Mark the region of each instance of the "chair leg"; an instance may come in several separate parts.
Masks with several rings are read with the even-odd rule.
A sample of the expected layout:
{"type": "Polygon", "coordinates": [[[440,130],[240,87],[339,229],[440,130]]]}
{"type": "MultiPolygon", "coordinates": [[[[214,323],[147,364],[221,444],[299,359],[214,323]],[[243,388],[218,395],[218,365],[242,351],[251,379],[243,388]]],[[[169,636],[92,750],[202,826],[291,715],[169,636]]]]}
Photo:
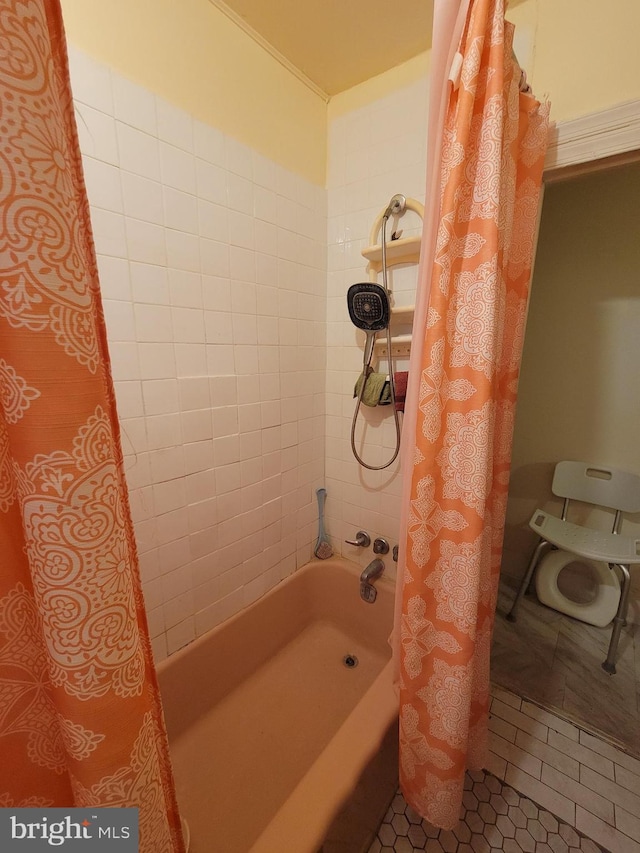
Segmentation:
{"type": "Polygon", "coordinates": [[[536,566],[545,551],[551,548],[551,543],[541,538],[533,552],[532,556],[511,609],[506,617],[510,622],[515,622],[517,618],[517,612],[521,601],[530,584],[536,566]]]}
{"type": "Polygon", "coordinates": [[[620,599],[616,615],[613,621],[614,624],[610,640],[610,643],[606,660],[602,664],[603,669],[611,675],[616,674],[616,666],[615,666],[619,641],[622,628],[626,625],[626,619],[629,601],[630,585],[630,574],[629,567],[621,564],[612,564],[612,569],[614,565],[621,571],[622,579],[620,599]]]}

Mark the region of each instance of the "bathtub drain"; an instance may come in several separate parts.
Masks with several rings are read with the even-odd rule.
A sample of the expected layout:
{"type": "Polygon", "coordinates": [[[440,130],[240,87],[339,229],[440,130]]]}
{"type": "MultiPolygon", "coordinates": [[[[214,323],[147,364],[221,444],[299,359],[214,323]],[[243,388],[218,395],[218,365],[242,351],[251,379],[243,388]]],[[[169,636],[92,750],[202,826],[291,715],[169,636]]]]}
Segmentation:
{"type": "Polygon", "coordinates": [[[343,664],[348,668],[355,668],[358,664],[358,658],[354,655],[348,654],[343,657],[343,664]]]}

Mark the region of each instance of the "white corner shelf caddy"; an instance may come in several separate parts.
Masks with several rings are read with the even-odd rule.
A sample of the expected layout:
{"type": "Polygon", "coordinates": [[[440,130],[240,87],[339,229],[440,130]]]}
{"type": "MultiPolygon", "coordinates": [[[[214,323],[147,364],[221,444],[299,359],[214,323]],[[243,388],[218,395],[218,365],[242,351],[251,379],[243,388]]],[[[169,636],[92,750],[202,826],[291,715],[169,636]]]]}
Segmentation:
{"type": "MultiPolygon", "coordinates": [[[[385,244],[387,268],[407,264],[419,264],[422,238],[418,235],[394,240],[387,240],[385,244]]],[[[369,281],[376,282],[382,270],[382,245],[379,241],[381,234],[384,211],[382,211],[373,224],[370,236],[370,245],[360,253],[368,262],[369,281]]],[[[413,323],[414,305],[408,306],[392,306],[391,311],[391,325],[396,327],[409,325],[413,323]]],[[[409,356],[411,349],[411,334],[391,334],[391,354],[395,356],[409,356]]],[[[415,211],[423,221],[424,215],[424,206],[415,199],[407,198],[405,211],[415,211]]],[[[385,357],[389,356],[386,337],[382,337],[375,341],[374,350],[378,357],[385,357]]]]}

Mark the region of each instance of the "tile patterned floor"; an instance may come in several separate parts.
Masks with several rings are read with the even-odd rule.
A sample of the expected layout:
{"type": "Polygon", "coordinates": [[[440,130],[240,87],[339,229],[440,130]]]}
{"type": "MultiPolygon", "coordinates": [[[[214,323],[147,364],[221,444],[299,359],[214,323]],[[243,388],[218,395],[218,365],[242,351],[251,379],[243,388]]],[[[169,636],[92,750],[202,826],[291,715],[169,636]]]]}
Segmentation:
{"type": "Polygon", "coordinates": [[[503,574],[500,585],[491,659],[492,682],[545,707],[616,744],[635,755],[640,756],[640,625],[631,623],[622,631],[616,675],[610,677],[600,666],[606,656],[611,630],[591,626],[541,605],[533,593],[522,600],[517,623],[512,623],[504,619],[516,595],[516,581],[503,574]]]}
{"type": "Polygon", "coordinates": [[[439,830],[421,819],[407,804],[399,791],[395,797],[370,848],[369,853],[484,853],[572,853],[600,853],[603,849],[592,841],[581,836],[574,829],[491,775],[482,771],[467,774],[460,822],[453,831],[439,830]]]}

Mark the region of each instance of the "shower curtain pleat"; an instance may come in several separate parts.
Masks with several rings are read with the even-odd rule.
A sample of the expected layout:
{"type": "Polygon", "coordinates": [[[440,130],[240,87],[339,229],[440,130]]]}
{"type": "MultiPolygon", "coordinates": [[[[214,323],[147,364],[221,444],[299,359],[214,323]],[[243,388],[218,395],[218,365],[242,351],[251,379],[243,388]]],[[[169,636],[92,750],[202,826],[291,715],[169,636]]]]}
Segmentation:
{"type": "Polygon", "coordinates": [[[0,807],[138,806],[141,850],[145,853],[183,853],[184,849],[159,692],[151,652],[129,507],[90,222],[74,115],[59,0],[0,0],[0,142],[0,637],[0,807]]]}
{"type": "MultiPolygon", "coordinates": [[[[470,0],[459,48],[463,63],[457,87],[445,81],[447,106],[438,159],[426,191],[439,197],[438,214],[431,222],[435,238],[424,245],[418,287],[429,295],[412,334],[421,344],[412,354],[410,385],[415,397],[405,423],[403,512],[406,535],[400,555],[394,644],[400,695],[400,782],[407,803],[434,825],[451,830],[458,821],[466,769],[480,769],[486,764],[490,648],[497,593],[510,464],[514,414],[542,174],[548,131],[548,106],[519,91],[520,69],[512,54],[513,26],[504,20],[504,0],[470,0]]],[[[438,33],[438,15],[446,10],[450,23],[465,2],[438,3],[434,28],[438,33]]]]}

